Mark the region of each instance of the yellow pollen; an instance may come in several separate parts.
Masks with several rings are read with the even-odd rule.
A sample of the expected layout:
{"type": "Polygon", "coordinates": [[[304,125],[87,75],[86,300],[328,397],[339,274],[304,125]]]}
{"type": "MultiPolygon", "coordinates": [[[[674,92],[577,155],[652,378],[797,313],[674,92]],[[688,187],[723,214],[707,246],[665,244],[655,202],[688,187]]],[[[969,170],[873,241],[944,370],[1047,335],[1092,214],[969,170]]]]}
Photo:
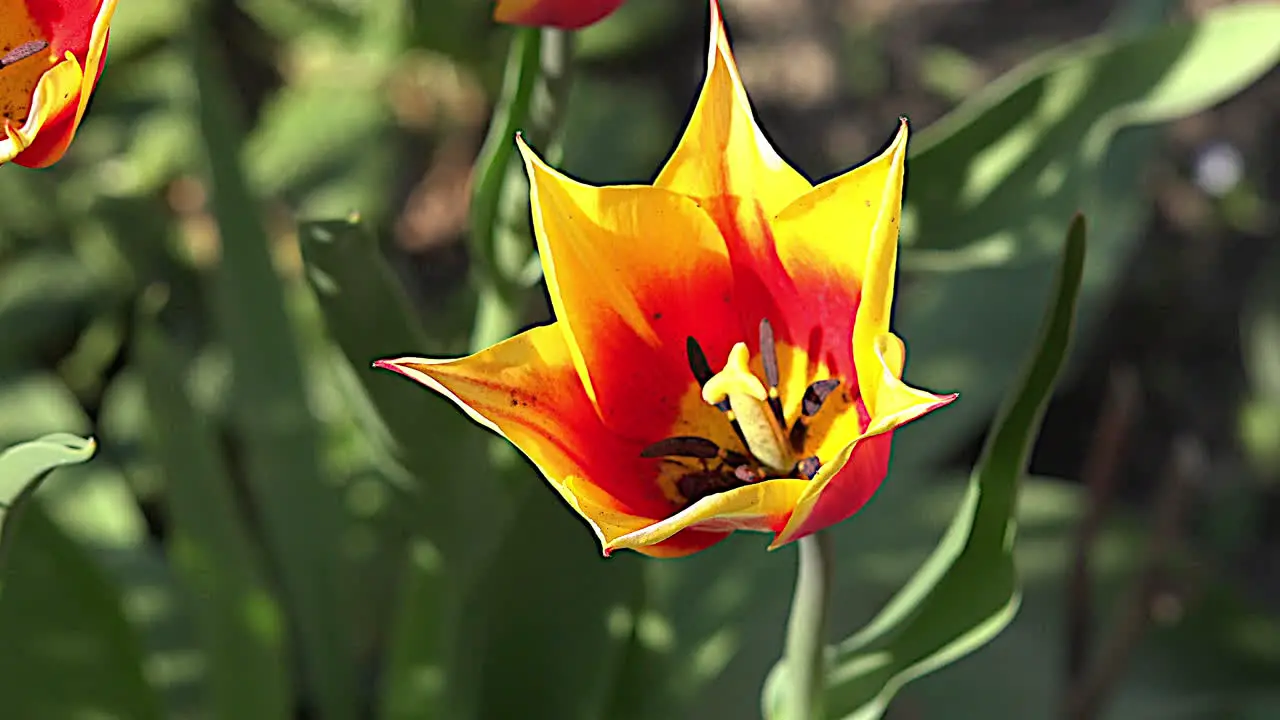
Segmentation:
{"type": "Polygon", "coordinates": [[[749,365],[750,354],[746,345],[740,342],[733,347],[723,369],[706,381],[702,390],[703,401],[715,405],[727,399],[731,410],[730,419],[736,420],[746,441],[748,451],[764,464],[780,472],[788,472],[795,465],[785,434],[767,403],[769,393],[762,382],[751,371],[749,365]]]}

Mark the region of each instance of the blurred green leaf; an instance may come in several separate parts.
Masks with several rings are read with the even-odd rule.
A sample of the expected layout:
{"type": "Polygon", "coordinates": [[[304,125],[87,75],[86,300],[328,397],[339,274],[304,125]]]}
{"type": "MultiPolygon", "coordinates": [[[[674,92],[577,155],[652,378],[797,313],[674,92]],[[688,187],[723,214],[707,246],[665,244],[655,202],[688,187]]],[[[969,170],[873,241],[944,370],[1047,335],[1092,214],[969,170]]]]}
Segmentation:
{"type": "Polygon", "coordinates": [[[195,617],[208,664],[210,712],[218,718],[290,718],[290,691],[280,610],[270,588],[264,583],[264,565],[240,510],[217,441],[207,421],[194,410],[186,394],[180,369],[191,366],[169,345],[153,317],[140,317],[135,332],[134,358],[143,377],[152,437],[152,448],[168,478],[165,496],[173,529],[169,541],[169,557],[195,617]]]}
{"type": "Polygon", "coordinates": [[[285,605],[298,636],[301,665],[309,693],[316,701],[319,716],[330,720],[345,720],[356,717],[355,676],[339,568],[342,519],[337,493],[321,477],[317,429],[310,415],[294,328],[286,311],[284,289],[273,265],[269,241],[256,200],[249,191],[239,160],[243,146],[242,119],[236,116],[236,99],[207,35],[205,13],[193,9],[189,24],[192,71],[200,91],[198,113],[203,150],[210,174],[211,203],[222,241],[222,258],[215,272],[216,316],[234,367],[230,398],[233,435],[243,450],[247,481],[273,564],[280,574],[285,605]]]}
{"type": "Polygon", "coordinates": [[[301,223],[299,236],[308,279],[323,311],[328,332],[342,350],[382,421],[381,429],[395,456],[421,485],[424,528],[447,555],[466,550],[460,543],[472,544],[463,531],[471,524],[471,508],[483,505],[488,516],[503,515],[503,498],[492,476],[475,472],[474,455],[481,452],[482,443],[458,421],[457,412],[449,403],[426,397],[393,374],[369,370],[374,360],[411,355],[428,355],[442,348],[442,343],[428,335],[414,316],[408,300],[380,254],[377,243],[356,219],[301,223]]]}
{"type": "Polygon", "coordinates": [[[59,433],[50,435],[9,448],[0,453],[0,546],[0,573],[4,573],[4,559],[8,552],[9,523],[20,510],[20,505],[25,502],[52,470],[65,465],[83,463],[95,453],[96,445],[94,439],[59,433]]]}
{"type": "Polygon", "coordinates": [[[29,367],[75,335],[77,327],[102,292],[92,273],[72,256],[53,252],[33,252],[0,267],[0,338],[4,339],[0,354],[0,368],[29,367]]]}
{"type": "Polygon", "coordinates": [[[602,559],[594,535],[535,473],[521,464],[511,482],[526,482],[515,518],[505,527],[495,559],[469,591],[460,620],[465,644],[457,648],[458,685],[469,704],[455,708],[451,718],[511,718],[535,715],[560,720],[592,720],[607,717],[616,685],[633,681],[622,675],[623,658],[630,643],[640,598],[642,558],[624,556],[602,559]]]}
{"type": "Polygon", "coordinates": [[[126,718],[130,720],[161,720],[159,701],[144,676],[143,655],[137,637],[122,613],[121,599],[111,584],[80,547],[58,529],[36,502],[27,502],[21,515],[7,528],[12,549],[3,569],[3,590],[0,594],[0,661],[0,696],[3,700],[5,716],[27,720],[64,720],[75,717],[126,718]]]}
{"type": "Polygon", "coordinates": [[[482,461],[485,438],[464,424],[448,402],[425,396],[416,388],[406,386],[402,378],[369,369],[373,359],[432,353],[442,342],[427,335],[414,316],[408,301],[380,254],[375,240],[355,219],[301,223],[299,234],[308,279],[321,307],[329,334],[341,349],[381,420],[373,431],[415,484],[411,489],[416,518],[412,538],[405,548],[395,613],[391,621],[381,703],[384,718],[410,718],[443,713],[444,689],[451,676],[448,660],[455,624],[451,619],[461,608],[461,592],[480,569],[497,538],[497,532],[477,532],[478,528],[499,527],[508,515],[507,500],[482,461]]]}
{"type": "MultiPolygon", "coordinates": [[[[1016,612],[1021,595],[1016,578],[1013,553],[1017,493],[1031,447],[1069,348],[1085,255],[1085,229],[1083,217],[1077,215],[1068,234],[1064,254],[1040,338],[1024,376],[997,419],[971,479],[965,499],[936,550],[892,601],[865,627],[837,647],[828,679],[828,712],[834,717],[870,720],[881,716],[891,699],[906,682],[944,666],[977,649],[1003,630],[1016,612]]],[[[766,708],[775,707],[781,686],[766,688],[766,708]]]]}
{"type": "Polygon", "coordinates": [[[1081,338],[1087,342],[1092,324],[1110,298],[1148,213],[1142,176],[1156,148],[1155,135],[1136,129],[1117,135],[1125,126],[1169,120],[1209,107],[1252,83],[1280,58],[1280,5],[1254,4],[1217,8],[1193,23],[1091,39],[1040,56],[1017,68],[917,137],[910,157],[902,259],[904,274],[897,324],[911,352],[911,381],[936,389],[960,391],[966,400],[931,419],[929,436],[900,454],[916,467],[928,467],[956,450],[987,418],[1016,372],[1015,358],[1033,337],[1036,320],[1033,301],[1048,276],[1061,221],[1079,209],[1092,221],[1091,251],[1080,302],[1081,338]]]}
{"type": "Polygon", "coordinates": [[[580,30],[575,55],[579,60],[588,62],[611,59],[627,54],[636,54],[643,51],[645,46],[660,42],[679,30],[676,20],[694,20],[705,23],[705,12],[701,6],[691,8],[684,0],[650,0],[646,2],[625,3],[605,19],[580,30]]]}

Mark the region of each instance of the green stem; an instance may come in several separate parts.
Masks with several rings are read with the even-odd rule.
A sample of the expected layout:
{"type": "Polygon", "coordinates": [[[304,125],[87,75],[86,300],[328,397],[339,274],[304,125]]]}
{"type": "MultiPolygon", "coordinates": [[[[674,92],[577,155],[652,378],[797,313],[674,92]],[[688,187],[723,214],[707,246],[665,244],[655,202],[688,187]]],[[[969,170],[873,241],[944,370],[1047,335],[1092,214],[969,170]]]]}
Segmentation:
{"type": "Polygon", "coordinates": [[[787,720],[820,720],[823,716],[823,697],[826,669],[825,628],[829,605],[832,574],[830,538],[820,532],[798,540],[799,564],[797,580],[787,630],[784,665],[790,690],[785,694],[786,702],[783,718],[787,720]]]}
{"type": "Polygon", "coordinates": [[[477,180],[472,200],[471,221],[472,247],[476,261],[479,303],[472,341],[473,348],[479,350],[507,338],[519,327],[529,284],[525,276],[533,250],[528,233],[529,203],[527,183],[522,164],[514,156],[514,135],[519,130],[553,162],[559,149],[558,132],[570,85],[573,34],[555,29],[521,29],[512,43],[502,91],[493,122],[477,163],[477,180]]]}

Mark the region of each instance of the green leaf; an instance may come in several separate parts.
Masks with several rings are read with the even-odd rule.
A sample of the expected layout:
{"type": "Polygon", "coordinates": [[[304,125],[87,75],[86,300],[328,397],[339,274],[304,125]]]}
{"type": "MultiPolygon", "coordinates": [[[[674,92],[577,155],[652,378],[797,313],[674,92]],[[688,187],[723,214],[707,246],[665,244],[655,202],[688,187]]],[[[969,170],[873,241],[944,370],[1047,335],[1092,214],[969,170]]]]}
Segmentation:
{"type": "Polygon", "coordinates": [[[387,661],[381,701],[383,717],[398,718],[443,715],[444,690],[451,685],[448,661],[453,616],[463,607],[459,593],[483,566],[483,559],[491,553],[500,534],[478,529],[500,527],[510,513],[509,502],[489,472],[484,472],[486,437],[464,423],[457,410],[441,398],[429,397],[394,374],[370,370],[373,359],[428,354],[445,346],[422,329],[399,285],[380,254],[375,239],[355,219],[301,223],[299,235],[307,276],[324,316],[328,333],[341,349],[382,423],[374,431],[415,484],[411,488],[418,522],[405,549],[395,613],[388,632],[387,661]]]}
{"type": "Polygon", "coordinates": [[[165,498],[172,527],[168,555],[195,618],[201,646],[206,654],[210,713],[220,718],[286,718],[290,716],[290,689],[280,609],[264,579],[264,565],[238,503],[210,422],[193,408],[183,386],[182,368],[191,366],[189,358],[180,358],[161,332],[154,317],[144,311],[135,330],[134,359],[143,377],[153,450],[167,478],[165,498]]]}
{"type": "Polygon", "coordinates": [[[630,644],[641,590],[642,558],[623,556],[604,559],[592,533],[541,479],[522,467],[512,481],[527,483],[518,511],[506,528],[496,558],[467,596],[460,635],[468,641],[458,648],[459,684],[470,705],[455,708],[454,718],[507,718],[536,716],[561,720],[593,720],[607,716],[615,685],[633,681],[621,675],[624,654],[630,644]]]}
{"type": "MultiPolygon", "coordinates": [[[[381,255],[375,238],[355,219],[308,222],[299,225],[299,237],[308,280],[318,300],[328,331],[356,373],[383,425],[384,440],[391,444],[392,452],[431,500],[423,503],[424,527],[432,528],[431,537],[445,552],[461,551],[461,532],[468,525],[467,508],[483,500],[488,514],[504,501],[497,485],[489,475],[475,472],[473,456],[483,449],[476,433],[465,431],[452,404],[429,397],[394,374],[369,370],[373,360],[410,355],[429,355],[442,349],[445,344],[424,332],[399,284],[381,255]]],[[[436,331],[447,318],[435,317],[436,331]]]]}
{"type": "Polygon", "coordinates": [[[79,319],[102,296],[102,289],[84,265],[68,255],[42,251],[28,254],[12,262],[6,262],[0,270],[0,338],[5,339],[0,354],[0,367],[5,369],[32,365],[75,334],[79,319]]]}
{"type": "Polygon", "coordinates": [[[191,67],[199,91],[198,116],[203,151],[210,176],[211,206],[220,231],[222,257],[215,273],[216,318],[232,362],[233,380],[229,398],[233,436],[242,450],[247,484],[259,517],[273,567],[278,569],[285,606],[297,632],[305,686],[325,720],[347,720],[356,716],[355,674],[339,566],[343,520],[338,495],[320,474],[318,430],[309,412],[301,359],[294,328],[286,311],[284,287],[272,264],[271,239],[266,232],[256,198],[251,195],[240,163],[244,142],[236,99],[206,31],[207,15],[194,9],[189,20],[191,67]]]}
{"type": "MultiPolygon", "coordinates": [[[[944,666],[977,649],[999,633],[1015,615],[1021,597],[1013,557],[1017,493],[1032,443],[1069,349],[1085,256],[1085,226],[1081,215],[1071,225],[1051,301],[1036,348],[1024,376],[994,424],[963,501],[941,542],[917,573],[869,624],[837,647],[828,678],[828,706],[831,717],[871,720],[880,717],[891,699],[906,682],[944,666]]],[[[781,688],[775,685],[766,696],[767,704],[781,688]]]]}
{"type": "Polygon", "coordinates": [[[0,573],[3,573],[4,560],[8,552],[8,525],[23,504],[52,470],[62,466],[81,463],[92,457],[97,446],[93,439],[67,434],[52,434],[6,449],[0,456],[0,573]]]}
{"type": "MultiPolygon", "coordinates": [[[[159,701],[143,674],[143,654],[135,632],[124,617],[119,594],[87,554],[48,518],[37,502],[28,502],[7,529],[11,548],[3,568],[3,590],[0,594],[0,679],[0,692],[6,716],[28,720],[62,720],[73,717],[128,718],[132,720],[158,720],[162,717],[159,701]]],[[[51,450],[64,458],[84,452],[65,445],[63,450],[51,450]]]]}
{"type": "Polygon", "coordinates": [[[1194,22],[1089,39],[1036,57],[996,82],[912,140],[904,224],[903,272],[896,326],[911,350],[910,374],[914,383],[941,390],[958,390],[966,400],[930,419],[930,432],[897,453],[914,468],[928,467],[951,454],[978,430],[1016,374],[1019,350],[1033,340],[1037,320],[1034,302],[1051,270],[1061,220],[1078,209],[1092,219],[1091,251],[1079,307],[1082,342],[1111,297],[1150,210],[1143,176],[1158,147],[1158,134],[1132,125],[1172,120],[1207,108],[1251,84],[1280,59],[1280,5],[1245,4],[1215,9],[1194,22]]]}

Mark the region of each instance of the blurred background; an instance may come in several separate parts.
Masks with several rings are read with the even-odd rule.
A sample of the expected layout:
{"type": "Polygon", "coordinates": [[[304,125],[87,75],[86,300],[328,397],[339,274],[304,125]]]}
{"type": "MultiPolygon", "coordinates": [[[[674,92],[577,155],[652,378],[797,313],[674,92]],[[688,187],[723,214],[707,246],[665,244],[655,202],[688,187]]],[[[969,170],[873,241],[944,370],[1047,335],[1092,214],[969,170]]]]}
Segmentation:
{"type": "MultiPolygon", "coordinates": [[[[601,560],[593,538],[521,462],[518,483],[470,488],[477,537],[508,493],[511,522],[546,542],[514,546],[495,530],[491,556],[423,540],[431,514],[416,497],[422,463],[395,460],[388,437],[452,451],[451,478],[471,486],[467,463],[490,452],[485,433],[424,390],[367,369],[377,356],[465,353],[477,306],[466,239],[471,168],[487,128],[513,29],[494,25],[482,0],[239,0],[212,4],[194,44],[185,2],[123,0],[113,25],[108,66],[70,154],[48,172],[0,166],[0,446],[61,430],[98,438],[96,459],[58,473],[37,493],[47,522],[26,521],[16,534],[0,604],[0,699],[12,719],[260,717],[246,707],[288,707],[280,717],[425,717],[442,680],[432,669],[427,582],[440,552],[476,577],[448,683],[471,702],[457,717],[757,718],[760,683],[779,651],[793,571],[790,550],[765,555],[763,538],[738,537],[688,561],[601,560]],[[264,237],[282,282],[228,270],[221,234],[264,237]],[[340,244],[341,225],[298,230],[297,220],[340,220],[355,210],[386,261],[340,244]],[[244,655],[209,642],[247,625],[261,641],[244,655]],[[401,291],[421,329],[406,331],[382,300],[401,291]],[[255,419],[234,407],[246,384],[262,403],[255,419]]],[[[862,626],[932,549],[955,508],[987,423],[1030,348],[1067,221],[1078,208],[1090,219],[1090,254],[1073,360],[1048,413],[1022,494],[1018,559],[1027,594],[1014,625],[975,655],[907,686],[887,713],[890,718],[1056,718],[1083,677],[1102,678],[1097,716],[1128,718],[1280,718],[1280,75],[1274,71],[1280,24],[1215,29],[1227,3],[1210,0],[722,0],[736,55],[761,124],[784,156],[816,180],[853,166],[883,148],[902,114],[913,124],[897,327],[909,346],[908,380],[962,400],[900,435],[889,482],[868,509],[840,529],[841,564],[833,639],[862,626]]],[[[595,183],[650,181],[678,136],[704,72],[707,12],[702,1],[636,0],[579,35],[560,166],[595,183]]],[[[522,325],[550,317],[540,288],[531,288],[522,325]]]]}

